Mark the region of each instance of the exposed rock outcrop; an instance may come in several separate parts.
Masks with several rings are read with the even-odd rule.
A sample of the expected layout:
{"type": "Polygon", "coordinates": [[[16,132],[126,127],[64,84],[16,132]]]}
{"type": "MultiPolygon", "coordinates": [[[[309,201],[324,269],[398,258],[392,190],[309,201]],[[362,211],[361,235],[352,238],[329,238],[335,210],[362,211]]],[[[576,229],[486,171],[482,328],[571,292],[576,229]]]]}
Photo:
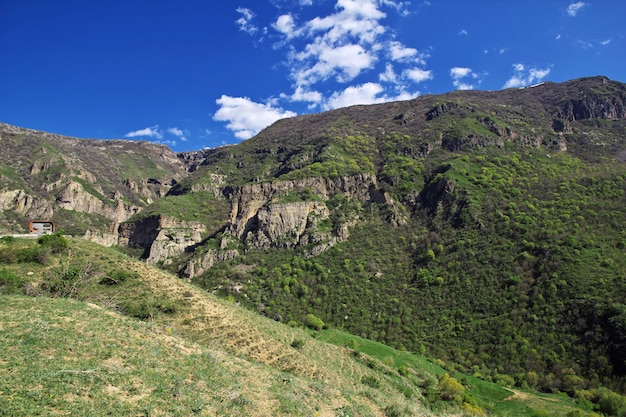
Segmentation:
{"type": "Polygon", "coordinates": [[[601,119],[614,120],[626,118],[626,94],[609,96],[587,95],[580,98],[570,100],[561,106],[557,114],[557,117],[571,122],[576,121],[590,119],[601,119]]]}
{"type": "Polygon", "coordinates": [[[123,246],[143,249],[146,262],[150,264],[165,263],[185,252],[188,248],[201,242],[203,233],[207,230],[202,223],[182,221],[168,216],[152,216],[136,222],[122,223],[119,227],[119,236],[118,243],[123,246]]]}
{"type": "Polygon", "coordinates": [[[316,233],[318,223],[327,219],[330,213],[325,203],[318,201],[304,201],[291,203],[272,204],[258,208],[254,225],[247,224],[248,231],[245,235],[245,244],[261,249],[267,249],[271,247],[282,248],[290,248],[317,243],[325,240],[322,233],[316,233]]]}
{"type": "Polygon", "coordinates": [[[181,276],[188,279],[191,279],[205,272],[213,266],[217,262],[223,262],[237,257],[241,254],[236,249],[226,250],[220,250],[210,249],[202,255],[187,262],[184,268],[181,272],[181,276]]]}
{"type": "Polygon", "coordinates": [[[50,218],[53,214],[54,210],[50,202],[45,199],[33,196],[20,189],[0,192],[0,211],[7,210],[13,211],[24,217],[33,218],[50,218]]]}
{"type": "Polygon", "coordinates": [[[104,200],[86,191],[81,183],[70,181],[60,193],[56,196],[56,205],[60,208],[80,212],[101,215],[113,221],[118,223],[125,220],[140,210],[138,206],[128,205],[124,204],[120,195],[116,195],[112,204],[107,204],[106,200],[104,200]]]}
{"type": "Polygon", "coordinates": [[[240,238],[249,232],[253,226],[259,222],[255,219],[261,207],[268,205],[274,197],[280,197],[292,192],[308,191],[320,200],[328,200],[338,194],[365,203],[370,201],[373,193],[378,189],[376,177],[370,174],[364,173],[352,176],[333,178],[308,178],[300,180],[279,181],[256,184],[251,184],[239,187],[225,189],[225,194],[231,201],[231,211],[229,232],[240,238]]]}

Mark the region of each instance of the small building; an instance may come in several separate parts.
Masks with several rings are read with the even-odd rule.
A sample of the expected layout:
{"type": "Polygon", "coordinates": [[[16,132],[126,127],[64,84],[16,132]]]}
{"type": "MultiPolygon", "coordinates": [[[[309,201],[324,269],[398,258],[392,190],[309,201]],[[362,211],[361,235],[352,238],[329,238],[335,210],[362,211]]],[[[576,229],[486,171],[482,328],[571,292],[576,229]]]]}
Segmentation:
{"type": "Polygon", "coordinates": [[[52,221],[32,220],[29,225],[29,232],[32,234],[41,235],[46,234],[50,234],[54,233],[54,224],[52,221]]]}

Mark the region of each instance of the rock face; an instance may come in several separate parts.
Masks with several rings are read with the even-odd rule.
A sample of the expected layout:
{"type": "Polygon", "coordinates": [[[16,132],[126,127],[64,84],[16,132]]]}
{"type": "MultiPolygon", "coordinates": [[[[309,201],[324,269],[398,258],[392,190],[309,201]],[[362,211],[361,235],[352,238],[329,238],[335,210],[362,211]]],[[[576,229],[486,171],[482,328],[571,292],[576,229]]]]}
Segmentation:
{"type": "Polygon", "coordinates": [[[0,142],[3,148],[0,160],[2,167],[0,178],[0,208],[17,213],[20,220],[0,214],[0,228],[23,232],[30,219],[46,219],[54,221],[65,233],[77,235],[105,244],[112,245],[117,243],[118,224],[128,219],[148,204],[164,196],[180,179],[184,172],[183,164],[172,151],[165,146],[146,142],[114,140],[84,140],[21,128],[0,123],[0,142]]]}
{"type": "Polygon", "coordinates": [[[320,233],[315,233],[320,222],[328,219],[330,212],[324,202],[310,201],[272,204],[257,209],[255,221],[246,223],[245,236],[244,240],[248,245],[261,249],[267,249],[271,247],[280,248],[292,248],[298,246],[304,246],[311,243],[320,243],[323,239],[320,233]]]}
{"type": "Polygon", "coordinates": [[[101,215],[117,223],[125,220],[140,210],[136,205],[127,205],[123,203],[121,194],[114,196],[113,200],[114,204],[107,204],[107,202],[86,191],[81,183],[70,180],[61,191],[57,194],[55,202],[57,207],[62,209],[85,213],[101,215]]]}
{"type": "Polygon", "coordinates": [[[345,212],[345,206],[377,204],[391,227],[407,225],[407,215],[437,216],[467,224],[474,220],[462,195],[454,191],[455,183],[438,181],[423,169],[432,152],[468,152],[485,147],[546,149],[547,153],[572,151],[584,155],[586,145],[592,142],[606,149],[605,156],[626,153],[619,129],[586,132],[626,117],[626,85],[598,77],[559,84],[547,83],[532,88],[497,91],[458,91],[438,96],[424,96],[414,100],[356,107],[280,120],[243,144],[176,154],[167,147],[147,142],[112,140],[81,140],[0,124],[0,140],[4,151],[0,155],[0,227],[22,232],[29,219],[59,219],[66,232],[109,245],[117,244],[142,249],[144,259],[153,264],[175,264],[186,278],[195,276],[218,262],[234,258],[248,249],[302,249],[307,256],[316,256],[338,242],[348,239],[350,228],[359,221],[357,214],[345,212]]]}
{"type": "Polygon", "coordinates": [[[591,119],[595,119],[616,120],[626,118],[626,93],[619,94],[608,97],[595,94],[582,93],[581,97],[572,99],[561,105],[557,115],[559,119],[563,119],[570,122],[591,119]]]}
{"type": "Polygon", "coordinates": [[[144,256],[148,264],[168,263],[169,260],[182,254],[190,247],[196,245],[202,241],[202,235],[206,229],[201,223],[193,222],[187,222],[166,216],[161,215],[146,218],[137,222],[129,222],[120,224],[118,244],[134,248],[140,248],[144,250],[144,256]]]}
{"type": "Polygon", "coordinates": [[[119,245],[143,249],[146,262],[153,264],[167,264],[184,253],[191,253],[190,257],[180,270],[181,275],[190,279],[204,272],[216,262],[222,262],[239,256],[242,248],[271,249],[283,249],[304,248],[311,257],[317,255],[339,242],[349,238],[349,229],[358,219],[353,218],[337,223],[331,219],[333,211],[326,203],[337,195],[366,204],[374,201],[393,205],[393,200],[378,189],[376,177],[369,174],[360,174],[352,176],[333,178],[308,178],[300,180],[276,181],[257,184],[249,184],[237,187],[227,186],[220,189],[218,194],[214,188],[221,178],[213,178],[212,185],[206,190],[230,201],[230,213],[219,237],[219,247],[208,249],[202,246],[208,229],[202,223],[186,222],[162,215],[149,217],[139,221],[122,223],[119,228],[119,245]]]}
{"type": "Polygon", "coordinates": [[[149,253],[145,261],[149,264],[155,264],[162,263],[166,265],[174,258],[184,253],[186,249],[201,242],[202,238],[202,232],[204,229],[201,224],[179,224],[175,226],[173,225],[160,229],[155,239],[151,244],[149,253]]]}
{"type": "Polygon", "coordinates": [[[33,219],[40,218],[50,218],[54,212],[52,204],[48,201],[28,194],[22,189],[18,189],[0,192],[0,211],[9,210],[14,212],[22,216],[26,216],[33,219]]]}
{"type": "MultiPolygon", "coordinates": [[[[370,201],[378,188],[375,176],[364,173],[348,177],[328,178],[307,178],[302,180],[280,181],[246,185],[241,187],[226,189],[225,193],[231,201],[231,211],[229,232],[240,238],[248,233],[254,226],[258,227],[259,223],[258,213],[260,209],[262,221],[269,221],[272,210],[268,207],[262,208],[277,198],[290,194],[307,192],[319,200],[328,200],[338,194],[363,203],[370,201]]],[[[304,212],[308,213],[313,206],[309,204],[284,204],[280,207],[291,212],[291,220],[294,216],[302,218],[304,212]]],[[[274,232],[266,231],[273,236],[274,232]]],[[[276,206],[272,212],[276,213],[276,206]]],[[[291,222],[286,219],[284,221],[291,222]]]]}
{"type": "Polygon", "coordinates": [[[240,255],[239,251],[233,249],[229,250],[219,250],[209,249],[207,252],[187,262],[184,268],[181,272],[181,276],[188,279],[191,279],[196,276],[200,275],[213,266],[216,262],[222,262],[236,258],[240,255]]]}

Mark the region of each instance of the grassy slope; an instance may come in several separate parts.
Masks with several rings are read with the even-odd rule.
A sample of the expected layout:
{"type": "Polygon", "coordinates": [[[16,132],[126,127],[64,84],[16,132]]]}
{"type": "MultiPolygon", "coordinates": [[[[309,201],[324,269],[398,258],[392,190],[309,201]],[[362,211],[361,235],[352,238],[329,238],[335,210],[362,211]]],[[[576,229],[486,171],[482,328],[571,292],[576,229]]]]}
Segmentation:
{"type": "MultiPolygon", "coordinates": [[[[90,410],[91,415],[104,414],[119,401],[121,409],[134,414],[148,410],[150,415],[322,415],[333,415],[342,408],[351,415],[380,415],[385,407],[396,403],[420,413],[419,403],[409,404],[405,396],[395,389],[389,378],[380,378],[380,389],[375,389],[359,383],[362,375],[377,375],[365,365],[354,360],[343,350],[313,340],[303,331],[275,323],[213,296],[172,276],[116,253],[85,242],[72,241],[72,262],[86,272],[77,280],[74,296],[111,309],[149,318],[143,322],[74,301],[2,296],[3,328],[10,331],[4,332],[2,366],[13,376],[2,388],[4,398],[10,398],[15,415],[30,415],[39,407],[49,407],[57,412],[71,410],[75,401],[79,410],[90,410]],[[103,277],[113,276],[119,270],[135,273],[116,286],[99,284],[103,277]],[[299,350],[290,346],[295,339],[305,340],[299,350]],[[86,389],[79,389],[82,380],[91,381],[86,389]],[[58,386],[58,378],[69,379],[69,383],[58,386]],[[202,362],[195,376],[194,362],[202,362]],[[48,375],[48,379],[34,383],[42,375],[48,375]],[[24,340],[10,349],[13,340],[24,340]],[[131,398],[128,405],[122,399],[131,398]]],[[[35,264],[8,265],[18,274],[33,272],[29,279],[46,281],[55,274],[55,267],[35,264]]]]}
{"type": "MultiPolygon", "coordinates": [[[[211,295],[173,276],[109,250],[78,240],[71,240],[71,257],[52,258],[45,266],[37,263],[1,264],[0,268],[35,284],[26,284],[29,293],[41,296],[0,295],[0,367],[5,376],[0,383],[0,409],[7,415],[46,415],[50,414],[113,415],[324,415],[379,416],[396,412],[400,415],[428,415],[434,413],[421,404],[429,401],[436,413],[455,412],[452,403],[431,400],[441,394],[430,387],[430,400],[422,396],[423,380],[434,380],[445,371],[419,357],[359,338],[357,350],[368,354],[362,355],[340,346],[336,347],[310,337],[307,332],[274,322],[211,295]],[[75,269],[80,273],[73,275],[71,295],[84,301],[42,297],[43,290],[60,272],[75,269]],[[397,371],[401,365],[416,372],[402,376],[397,371]],[[127,314],[148,317],[145,321],[135,320],[127,314]],[[301,348],[291,347],[295,340],[301,341],[301,348]]],[[[536,395],[526,394],[506,402],[511,408],[489,405],[512,395],[510,391],[468,378],[464,383],[472,390],[494,392],[481,400],[497,415],[531,415],[525,411],[531,400],[539,401],[536,395]]],[[[563,399],[554,397],[543,405],[555,415],[563,415],[572,405],[563,399]]],[[[319,338],[342,345],[350,335],[326,331],[319,338]]],[[[18,241],[12,245],[32,246],[36,243],[18,241]]]]}

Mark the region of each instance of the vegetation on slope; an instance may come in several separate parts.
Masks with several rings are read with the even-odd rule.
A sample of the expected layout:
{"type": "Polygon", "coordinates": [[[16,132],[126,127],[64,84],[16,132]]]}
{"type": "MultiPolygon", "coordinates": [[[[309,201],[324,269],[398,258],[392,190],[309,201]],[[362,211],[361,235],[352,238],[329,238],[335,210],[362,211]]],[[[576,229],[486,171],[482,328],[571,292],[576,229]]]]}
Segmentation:
{"type": "Polygon", "coordinates": [[[38,241],[2,238],[2,253],[16,255],[0,259],[0,340],[1,356],[0,407],[6,415],[42,415],[64,413],[99,415],[166,415],[403,416],[448,413],[479,415],[488,410],[491,415],[585,415],[584,409],[565,398],[553,397],[548,401],[529,392],[514,397],[513,392],[440,367],[420,357],[336,331],[311,332],[315,337],[338,344],[338,348],[311,338],[310,332],[276,323],[215,297],[175,277],[95,244],[56,235],[38,241]],[[49,257],[30,256],[43,250],[49,257]]]}
{"type": "Polygon", "coordinates": [[[396,346],[442,358],[479,377],[513,385],[570,393],[605,385],[623,392],[626,382],[625,284],[624,275],[625,168],[621,156],[625,148],[624,86],[597,78],[518,91],[457,93],[389,106],[358,107],[316,116],[327,123],[282,122],[266,130],[243,147],[226,149],[224,153],[258,155],[254,149],[280,141],[282,147],[270,155],[292,155],[275,161],[274,178],[329,177],[349,172],[360,160],[361,172],[370,172],[373,166],[382,191],[404,204],[391,211],[389,205],[376,201],[364,206],[326,201],[327,207],[342,207],[333,214],[360,220],[350,231],[351,238],[314,258],[308,258],[307,249],[292,251],[260,251],[247,247],[245,256],[214,267],[196,282],[283,322],[303,323],[309,313],[334,326],[396,346]],[[300,153],[305,136],[308,140],[315,151],[300,153]],[[313,126],[323,127],[307,136],[300,130],[313,126]]]}
{"type": "Polygon", "coordinates": [[[315,314],[326,322],[357,334],[417,352],[426,347],[431,355],[449,360],[476,376],[546,390],[574,391],[606,384],[621,389],[623,383],[626,317],[623,312],[625,292],[622,221],[626,217],[623,164],[611,160],[595,166],[563,153],[548,155],[543,151],[506,151],[488,148],[476,153],[442,155],[434,164],[424,167],[426,186],[418,198],[429,203],[415,208],[424,211],[424,222],[415,216],[409,227],[393,228],[383,220],[388,216],[378,204],[355,208],[353,214],[364,221],[352,229],[351,238],[315,258],[305,259],[305,252],[264,252],[249,250],[245,257],[216,266],[197,281],[204,286],[241,301],[271,317],[302,323],[306,314],[315,314]],[[249,268],[238,268],[243,261],[249,268]]]}

